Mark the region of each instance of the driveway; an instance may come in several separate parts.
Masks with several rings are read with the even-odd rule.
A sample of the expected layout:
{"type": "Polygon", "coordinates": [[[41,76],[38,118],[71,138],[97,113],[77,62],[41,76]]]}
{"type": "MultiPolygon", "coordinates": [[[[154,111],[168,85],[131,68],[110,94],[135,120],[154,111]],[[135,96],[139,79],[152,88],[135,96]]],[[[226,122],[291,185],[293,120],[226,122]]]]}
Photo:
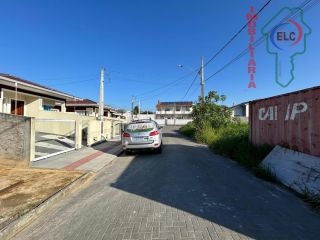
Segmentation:
{"type": "Polygon", "coordinates": [[[74,138],[57,135],[38,132],[36,132],[35,141],[35,158],[38,158],[46,156],[50,154],[56,153],[72,149],[75,147],[75,143],[74,138]]]}
{"type": "Polygon", "coordinates": [[[175,128],[166,128],[164,135],[165,146],[161,155],[147,153],[130,156],[121,156],[111,165],[106,167],[100,171],[95,179],[89,186],[60,202],[21,232],[15,239],[194,239],[318,239],[320,232],[320,216],[314,213],[298,198],[292,193],[282,188],[256,178],[239,165],[225,158],[213,154],[204,146],[193,142],[179,135],[175,128]]]}

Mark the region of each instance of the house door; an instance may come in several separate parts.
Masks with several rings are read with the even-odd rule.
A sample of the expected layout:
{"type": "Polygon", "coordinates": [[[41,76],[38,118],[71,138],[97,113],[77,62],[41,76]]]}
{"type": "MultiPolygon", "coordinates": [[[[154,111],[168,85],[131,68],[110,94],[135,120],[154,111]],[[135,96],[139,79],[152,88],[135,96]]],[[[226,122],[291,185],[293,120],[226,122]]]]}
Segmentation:
{"type": "Polygon", "coordinates": [[[19,101],[18,99],[16,104],[15,105],[15,100],[11,100],[11,114],[15,114],[23,116],[24,114],[24,101],[19,101]],[[17,107],[17,109],[14,108],[17,107]]]}

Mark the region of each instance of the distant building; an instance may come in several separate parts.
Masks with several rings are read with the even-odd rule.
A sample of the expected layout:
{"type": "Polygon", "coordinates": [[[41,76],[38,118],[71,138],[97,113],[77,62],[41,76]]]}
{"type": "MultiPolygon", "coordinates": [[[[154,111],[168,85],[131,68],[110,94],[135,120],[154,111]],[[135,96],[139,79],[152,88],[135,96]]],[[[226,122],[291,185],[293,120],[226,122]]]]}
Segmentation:
{"type": "Polygon", "coordinates": [[[248,122],[249,116],[249,102],[246,102],[242,103],[235,105],[229,108],[232,110],[232,117],[236,117],[243,121],[248,122]]]}
{"type": "Polygon", "coordinates": [[[192,107],[192,102],[160,102],[160,100],[156,106],[157,111],[156,112],[156,119],[191,119],[192,107]]]}
{"type": "Polygon", "coordinates": [[[192,102],[188,101],[184,102],[161,102],[159,101],[156,106],[156,112],[155,116],[156,120],[160,123],[164,122],[163,125],[184,125],[187,123],[192,121],[192,102]]]}
{"type": "Polygon", "coordinates": [[[75,100],[67,101],[66,106],[66,111],[69,112],[74,112],[82,116],[91,116],[95,117],[98,113],[98,107],[99,107],[97,103],[91,100],[87,99],[73,99],[75,100]]]}
{"type": "MultiPolygon", "coordinates": [[[[89,116],[98,117],[99,113],[98,108],[99,110],[99,104],[96,102],[89,99],[73,99],[75,100],[67,101],[66,106],[67,113],[68,112],[74,112],[82,116],[89,116]]],[[[125,111],[113,108],[109,106],[105,106],[104,109],[104,115],[105,117],[114,118],[119,118],[124,119],[126,118],[125,113],[125,111]]]]}

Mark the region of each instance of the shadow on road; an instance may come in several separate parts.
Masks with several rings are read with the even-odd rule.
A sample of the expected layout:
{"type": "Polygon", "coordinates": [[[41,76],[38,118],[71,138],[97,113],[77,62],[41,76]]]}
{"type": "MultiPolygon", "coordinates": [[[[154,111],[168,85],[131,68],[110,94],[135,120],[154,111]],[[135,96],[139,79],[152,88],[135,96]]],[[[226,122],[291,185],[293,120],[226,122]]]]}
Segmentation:
{"type": "MultiPolygon", "coordinates": [[[[161,155],[150,153],[139,153],[118,179],[110,186],[122,190],[183,211],[210,221],[243,234],[249,237],[261,239],[265,236],[290,239],[314,237],[319,231],[316,226],[320,223],[319,218],[304,207],[302,202],[291,194],[252,176],[244,169],[232,162],[211,154],[205,146],[198,145],[194,146],[173,144],[166,144],[161,155]]],[[[173,133],[165,133],[164,137],[177,137],[177,132],[173,133]]]]}

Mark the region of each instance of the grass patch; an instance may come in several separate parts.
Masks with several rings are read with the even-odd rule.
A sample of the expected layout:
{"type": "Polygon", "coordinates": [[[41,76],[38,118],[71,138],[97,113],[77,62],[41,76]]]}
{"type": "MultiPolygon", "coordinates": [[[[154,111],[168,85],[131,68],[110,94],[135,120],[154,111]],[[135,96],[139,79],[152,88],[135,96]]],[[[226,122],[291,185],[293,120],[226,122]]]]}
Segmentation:
{"type": "Polygon", "coordinates": [[[313,209],[318,213],[320,213],[320,194],[316,194],[311,192],[307,189],[306,189],[304,190],[303,191],[302,198],[306,203],[310,205],[312,209],[313,209]]]}
{"type": "Polygon", "coordinates": [[[189,123],[185,125],[180,128],[180,132],[184,135],[189,137],[194,138],[196,132],[196,128],[195,127],[192,123],[189,123]]]}
{"type": "Polygon", "coordinates": [[[204,143],[209,145],[213,143],[216,139],[217,138],[217,134],[215,130],[210,126],[205,126],[205,127],[196,131],[194,138],[195,138],[197,142],[204,143]]]}
{"type": "Polygon", "coordinates": [[[280,182],[279,180],[273,171],[269,168],[263,167],[259,165],[259,166],[252,168],[254,175],[264,180],[275,183],[279,183],[280,182]]]}
{"type": "Polygon", "coordinates": [[[262,160],[269,154],[272,149],[270,146],[254,146],[249,143],[249,128],[247,124],[233,124],[223,128],[222,128],[217,131],[217,135],[215,139],[209,146],[213,151],[217,153],[228,157],[238,162],[248,168],[253,170],[258,167],[262,160]]]}

